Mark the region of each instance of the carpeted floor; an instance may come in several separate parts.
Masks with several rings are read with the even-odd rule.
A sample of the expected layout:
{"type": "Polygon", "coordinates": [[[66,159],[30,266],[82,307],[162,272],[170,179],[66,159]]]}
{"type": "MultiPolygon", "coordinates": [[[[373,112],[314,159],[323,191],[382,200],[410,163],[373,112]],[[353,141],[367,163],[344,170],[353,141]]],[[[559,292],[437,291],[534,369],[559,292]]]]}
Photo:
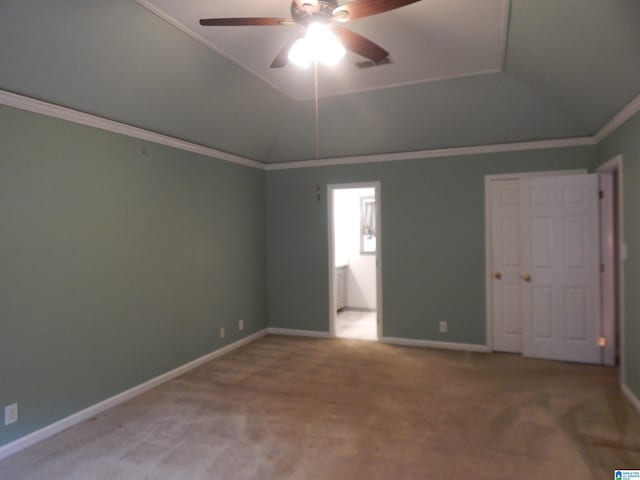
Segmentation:
{"type": "Polygon", "coordinates": [[[640,468],[640,418],[617,389],[616,369],[528,359],[509,354],[485,354],[398,347],[367,341],[338,339],[330,340],[267,336],[9,458],[0,462],[0,476],[3,480],[184,479],[457,479],[612,479],[614,468],[640,468]]]}

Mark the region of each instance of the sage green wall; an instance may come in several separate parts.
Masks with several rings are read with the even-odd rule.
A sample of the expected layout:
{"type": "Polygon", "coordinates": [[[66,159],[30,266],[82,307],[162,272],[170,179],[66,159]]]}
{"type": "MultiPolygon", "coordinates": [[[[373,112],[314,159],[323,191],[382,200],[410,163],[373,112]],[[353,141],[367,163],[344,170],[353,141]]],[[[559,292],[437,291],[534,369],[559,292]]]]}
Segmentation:
{"type": "Polygon", "coordinates": [[[0,407],[19,401],[20,422],[0,428],[0,446],[253,332],[266,327],[265,195],[264,172],[106,132],[0,106],[0,407]],[[246,330],[240,335],[236,327],[238,319],[245,319],[246,330]],[[225,325],[228,333],[224,341],[218,338],[219,327],[225,325]]]}
{"type": "Polygon", "coordinates": [[[328,331],[328,255],[326,185],[335,183],[381,181],[384,327],[384,336],[478,344],[485,344],[485,315],[484,176],[489,174],[562,169],[592,168],[596,163],[596,147],[581,147],[540,151],[531,151],[433,159],[272,171],[267,172],[267,241],[269,325],[273,327],[322,331],[328,331]],[[449,321],[449,332],[443,335],[438,330],[439,320],[449,321]],[[316,178],[321,183],[322,197],[320,204],[316,201],[315,188],[316,178]]]}
{"type": "Polygon", "coordinates": [[[601,164],[618,155],[623,155],[624,229],[624,239],[628,245],[628,258],[624,265],[625,283],[626,290],[625,295],[625,382],[637,397],[640,398],[640,334],[640,297],[637,293],[636,287],[640,281],[640,222],[638,216],[638,206],[640,202],[640,114],[637,114],[598,145],[598,156],[601,164]]]}

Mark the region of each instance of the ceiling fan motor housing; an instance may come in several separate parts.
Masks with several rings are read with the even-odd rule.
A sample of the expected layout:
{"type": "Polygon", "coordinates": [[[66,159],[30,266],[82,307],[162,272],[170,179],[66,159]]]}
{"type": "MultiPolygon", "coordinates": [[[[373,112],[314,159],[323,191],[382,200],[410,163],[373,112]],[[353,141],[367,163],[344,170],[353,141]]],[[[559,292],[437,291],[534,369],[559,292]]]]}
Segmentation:
{"type": "Polygon", "coordinates": [[[328,21],[332,18],[333,11],[338,7],[337,0],[319,0],[316,2],[309,2],[308,7],[306,8],[301,8],[298,3],[306,5],[304,1],[300,2],[293,0],[291,4],[291,15],[296,23],[307,24],[313,20],[328,21]],[[313,3],[318,3],[314,7],[313,3]]]}

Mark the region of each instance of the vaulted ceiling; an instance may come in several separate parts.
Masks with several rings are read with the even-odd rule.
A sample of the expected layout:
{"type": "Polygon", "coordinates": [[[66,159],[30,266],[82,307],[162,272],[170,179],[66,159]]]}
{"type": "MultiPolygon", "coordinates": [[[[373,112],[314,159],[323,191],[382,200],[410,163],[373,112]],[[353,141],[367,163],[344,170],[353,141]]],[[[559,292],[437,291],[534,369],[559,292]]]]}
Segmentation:
{"type": "MultiPolygon", "coordinates": [[[[481,13],[454,7],[458,2],[422,0],[409,16],[388,12],[367,25],[348,24],[392,50],[394,65],[355,70],[351,61],[322,74],[325,90],[320,102],[321,157],[335,157],[591,136],[640,92],[640,3],[636,0],[510,0],[508,22],[500,23],[499,13],[503,0],[465,2],[486,7],[481,13]],[[474,39],[484,36],[486,59],[495,58],[500,48],[500,25],[508,25],[503,61],[495,68],[468,50],[474,39]],[[463,26],[481,20],[486,31],[479,36],[463,26]],[[439,11],[441,23],[428,13],[439,11]],[[439,27],[448,30],[438,36],[439,27]]],[[[224,39],[201,42],[133,0],[70,0],[66,2],[2,0],[0,10],[0,88],[158,132],[267,163],[312,159],[314,155],[314,103],[304,93],[312,79],[310,71],[298,71],[292,65],[278,71],[280,82],[255,66],[263,54],[249,48],[256,36],[249,28],[232,33],[249,57],[230,50],[224,39]]],[[[158,1],[156,6],[185,12],[195,8],[206,9],[208,17],[227,16],[233,5],[238,5],[238,17],[247,14],[240,3],[215,0],[158,1]]],[[[263,8],[281,8],[283,0],[262,0],[263,8]]]]}

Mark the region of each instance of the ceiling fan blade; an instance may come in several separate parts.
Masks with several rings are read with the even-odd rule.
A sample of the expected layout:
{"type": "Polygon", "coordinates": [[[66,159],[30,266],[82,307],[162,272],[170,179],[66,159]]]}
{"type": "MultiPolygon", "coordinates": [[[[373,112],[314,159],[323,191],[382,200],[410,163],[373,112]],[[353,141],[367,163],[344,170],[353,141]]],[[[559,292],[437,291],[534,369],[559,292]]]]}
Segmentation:
{"type": "Polygon", "coordinates": [[[376,64],[386,63],[384,62],[389,56],[389,52],[365,37],[348,29],[335,24],[332,28],[342,43],[344,47],[370,60],[376,64]]]}
{"type": "Polygon", "coordinates": [[[271,68],[279,68],[283,67],[289,63],[288,55],[290,50],[295,42],[301,37],[297,36],[288,41],[285,45],[276,56],[271,64],[271,68]]]}
{"type": "Polygon", "coordinates": [[[337,21],[349,21],[381,13],[399,8],[419,1],[421,0],[354,0],[334,9],[333,15],[337,21]]]}
{"type": "Polygon", "coordinates": [[[203,26],[262,26],[285,25],[292,25],[295,23],[293,19],[287,18],[272,18],[266,17],[262,18],[258,17],[256,18],[229,18],[207,19],[202,19],[198,22],[203,26]]]}

